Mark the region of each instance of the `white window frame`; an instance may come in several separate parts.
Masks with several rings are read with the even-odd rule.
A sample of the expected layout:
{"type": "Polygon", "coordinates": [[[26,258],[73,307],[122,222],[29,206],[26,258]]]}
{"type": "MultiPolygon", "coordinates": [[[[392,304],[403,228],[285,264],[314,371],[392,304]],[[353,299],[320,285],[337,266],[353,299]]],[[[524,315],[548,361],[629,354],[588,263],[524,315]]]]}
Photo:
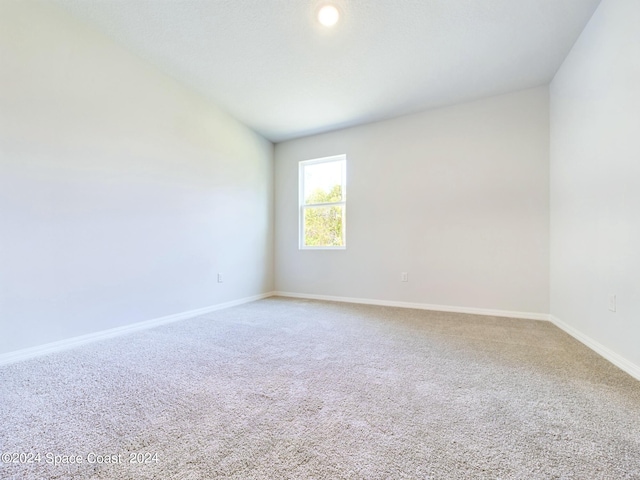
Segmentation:
{"type": "Polygon", "coordinates": [[[346,185],[347,181],[346,170],[347,159],[346,154],[342,154],[332,156],[302,161],[299,162],[299,250],[346,250],[346,185]],[[304,192],[304,169],[306,166],[323,163],[335,162],[342,161],[342,201],[338,202],[321,203],[305,205],[304,201],[305,197],[304,192]],[[328,207],[333,206],[342,206],[342,232],[343,246],[308,246],[304,245],[304,215],[305,209],[312,207],[321,207],[324,206],[328,207]]]}

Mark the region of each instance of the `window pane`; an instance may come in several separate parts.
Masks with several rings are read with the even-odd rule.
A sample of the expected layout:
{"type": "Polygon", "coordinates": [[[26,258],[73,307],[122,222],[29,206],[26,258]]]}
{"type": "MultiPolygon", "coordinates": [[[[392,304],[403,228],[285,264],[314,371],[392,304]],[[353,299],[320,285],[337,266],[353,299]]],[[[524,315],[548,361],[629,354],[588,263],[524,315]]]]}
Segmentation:
{"type": "Polygon", "coordinates": [[[308,207],[304,208],[304,246],[344,246],[343,237],[343,224],[344,206],[324,207],[308,207]]]}
{"type": "Polygon", "coordinates": [[[308,165],[304,167],[304,204],[338,202],[342,201],[343,171],[343,167],[344,161],[334,161],[308,165]]]}

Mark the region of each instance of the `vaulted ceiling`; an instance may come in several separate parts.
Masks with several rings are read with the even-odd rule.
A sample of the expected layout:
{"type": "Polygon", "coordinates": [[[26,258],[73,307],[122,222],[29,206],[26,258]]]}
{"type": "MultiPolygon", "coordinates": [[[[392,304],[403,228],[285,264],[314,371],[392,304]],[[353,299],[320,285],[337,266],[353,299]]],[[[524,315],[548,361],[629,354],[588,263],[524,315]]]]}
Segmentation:
{"type": "Polygon", "coordinates": [[[417,111],[546,84],[555,73],[601,0],[183,0],[54,0],[73,15],[90,24],[147,61],[215,102],[241,121],[274,142],[396,116],[417,111]],[[339,23],[331,29],[319,25],[316,16],[318,9],[326,3],[333,3],[342,14],[339,23]]]}

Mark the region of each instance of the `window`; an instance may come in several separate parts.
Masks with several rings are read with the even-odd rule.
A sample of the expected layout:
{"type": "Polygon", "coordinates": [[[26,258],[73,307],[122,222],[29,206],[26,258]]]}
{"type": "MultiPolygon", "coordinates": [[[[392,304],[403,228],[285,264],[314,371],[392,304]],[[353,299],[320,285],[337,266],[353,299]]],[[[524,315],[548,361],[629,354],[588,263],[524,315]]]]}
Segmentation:
{"type": "Polygon", "coordinates": [[[299,162],[299,212],[300,220],[299,249],[346,249],[345,237],[346,193],[346,154],[299,162]]]}

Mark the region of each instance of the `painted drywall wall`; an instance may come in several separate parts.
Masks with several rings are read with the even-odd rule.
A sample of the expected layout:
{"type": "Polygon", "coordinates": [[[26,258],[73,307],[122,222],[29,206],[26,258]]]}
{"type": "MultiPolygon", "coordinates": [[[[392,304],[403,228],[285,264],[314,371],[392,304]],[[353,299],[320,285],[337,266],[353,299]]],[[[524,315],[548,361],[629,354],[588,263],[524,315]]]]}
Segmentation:
{"type": "Polygon", "coordinates": [[[7,352],[234,300],[272,290],[273,268],[273,145],[194,93],[50,5],[33,2],[0,2],[0,353],[7,352]],[[224,283],[217,283],[217,272],[223,272],[224,283]]]}
{"type": "Polygon", "coordinates": [[[275,151],[276,190],[276,287],[277,291],[524,312],[549,313],[549,117],[548,88],[541,87],[511,94],[277,144],[275,151]],[[298,162],[343,153],[347,154],[347,249],[342,251],[311,251],[298,249],[298,162]],[[401,272],[408,272],[409,282],[401,282],[401,272]]]}
{"type": "Polygon", "coordinates": [[[640,376],[640,80],[640,3],[636,0],[603,0],[551,84],[551,313],[578,333],[634,364],[640,376]],[[609,294],[616,294],[616,313],[609,311],[609,294]]]}

